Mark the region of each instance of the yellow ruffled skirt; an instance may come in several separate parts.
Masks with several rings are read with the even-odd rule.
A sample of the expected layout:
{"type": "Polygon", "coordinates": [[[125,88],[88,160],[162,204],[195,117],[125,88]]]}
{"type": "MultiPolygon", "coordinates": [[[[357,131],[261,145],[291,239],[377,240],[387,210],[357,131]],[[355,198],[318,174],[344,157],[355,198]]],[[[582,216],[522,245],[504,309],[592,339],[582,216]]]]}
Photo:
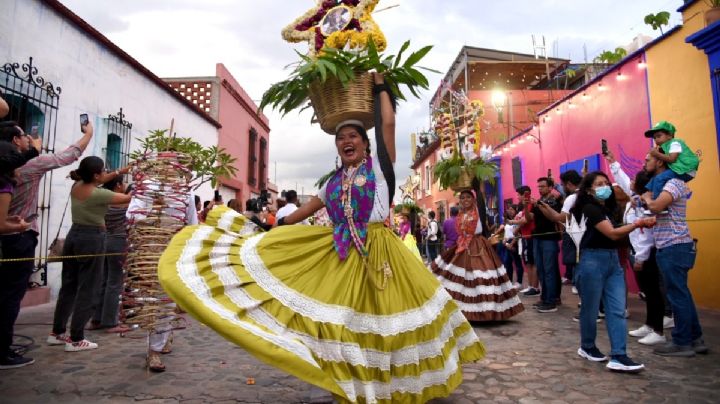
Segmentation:
{"type": "Polygon", "coordinates": [[[242,216],[224,206],[211,210],[205,225],[189,226],[175,236],[162,257],[159,266],[160,280],[167,293],[185,310],[198,320],[260,359],[301,379],[332,392],[340,402],[420,402],[449,395],[462,381],[462,363],[480,360],[484,355],[484,347],[450,295],[392,231],[379,224],[371,224],[367,236],[368,264],[354,249],[343,262],[334,250],[332,228],[311,226],[283,226],[266,233],[257,233],[256,227],[242,216]]]}
{"type": "Polygon", "coordinates": [[[415,256],[422,264],[423,260],[419,250],[417,246],[416,238],[411,234],[407,234],[404,239],[402,239],[403,244],[409,249],[413,256],[415,256]]]}

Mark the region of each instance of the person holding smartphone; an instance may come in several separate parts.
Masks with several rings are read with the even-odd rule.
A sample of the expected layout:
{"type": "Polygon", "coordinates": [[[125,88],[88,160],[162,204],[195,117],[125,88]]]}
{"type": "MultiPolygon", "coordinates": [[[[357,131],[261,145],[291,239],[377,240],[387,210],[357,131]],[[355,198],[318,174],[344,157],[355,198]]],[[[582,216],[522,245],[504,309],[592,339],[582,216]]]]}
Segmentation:
{"type": "Polygon", "coordinates": [[[62,254],[64,256],[86,256],[86,258],[67,258],[62,261],[62,283],[56,306],[52,330],[47,339],[48,345],[64,345],[65,352],[75,352],[96,349],[98,345],[85,339],[84,332],[85,326],[95,311],[94,297],[98,278],[102,272],[105,258],[106,232],[105,216],[110,205],[128,204],[132,196],[98,187],[110,180],[128,172],[128,168],[108,173],[104,172],[105,162],[97,156],[90,156],[83,159],[77,169],[72,171],[70,176],[75,182],[71,189],[70,196],[72,220],[72,226],[67,235],[62,254]],[[67,323],[72,314],[70,335],[66,335],[67,323]]]}

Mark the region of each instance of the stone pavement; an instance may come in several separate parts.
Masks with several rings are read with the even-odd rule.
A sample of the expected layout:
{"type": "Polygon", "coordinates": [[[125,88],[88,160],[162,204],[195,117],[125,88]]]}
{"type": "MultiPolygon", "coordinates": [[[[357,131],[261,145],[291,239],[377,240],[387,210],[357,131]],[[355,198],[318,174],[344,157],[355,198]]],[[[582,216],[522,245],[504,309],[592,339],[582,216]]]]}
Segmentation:
{"type": "MultiPolygon", "coordinates": [[[[302,403],[311,400],[311,386],[260,362],[198,323],[191,321],[189,328],[175,332],[174,353],[164,356],[168,371],[160,374],[149,373],[144,368],[145,340],[106,334],[99,331],[88,332],[88,337],[101,345],[97,351],[65,353],[61,347],[45,346],[44,341],[49,331],[53,308],[53,304],[23,309],[15,332],[36,339],[28,355],[36,359],[36,364],[18,369],[0,371],[0,402],[15,403],[80,402],[183,402],[302,403]],[[255,379],[255,385],[245,384],[249,376],[255,379]]],[[[508,322],[493,324],[476,324],[476,332],[486,345],[488,352],[486,360],[465,366],[464,382],[450,397],[432,401],[436,403],[568,403],[583,402],[606,403],[647,402],[711,403],[720,401],[720,313],[702,310],[700,316],[711,353],[693,358],[664,358],[651,354],[651,348],[638,344],[633,337],[628,337],[629,356],[646,364],[647,370],[639,375],[616,374],[605,370],[604,365],[581,360],[576,353],[579,341],[578,324],[571,319],[576,310],[577,298],[565,287],[563,291],[564,304],[557,313],[539,314],[528,307],[537,299],[525,298],[526,311],[508,322]]],[[[631,297],[629,327],[636,327],[644,316],[644,303],[631,297]]],[[[599,323],[598,347],[607,354],[609,349],[604,323],[599,323]]]]}

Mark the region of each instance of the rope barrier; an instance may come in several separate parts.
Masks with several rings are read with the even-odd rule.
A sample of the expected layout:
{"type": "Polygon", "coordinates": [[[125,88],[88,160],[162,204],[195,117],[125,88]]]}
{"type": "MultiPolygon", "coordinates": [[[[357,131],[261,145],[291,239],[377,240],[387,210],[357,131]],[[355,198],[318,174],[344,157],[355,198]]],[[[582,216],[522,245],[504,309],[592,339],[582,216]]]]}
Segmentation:
{"type": "MultiPolygon", "coordinates": [[[[16,258],[4,258],[0,259],[0,263],[4,263],[19,262],[41,260],[60,261],[66,259],[92,258],[95,257],[122,256],[128,253],[103,253],[101,254],[73,255],[65,256],[54,256],[50,257],[46,256],[42,257],[16,258]]],[[[529,238],[539,236],[568,233],[570,232],[564,231],[547,232],[543,233],[537,233],[530,236],[516,236],[516,238],[529,238]]],[[[686,219],[685,222],[703,222],[720,221],[720,218],[706,218],[702,219],[686,219]]],[[[439,242],[436,242],[435,245],[443,245],[439,242]]]]}

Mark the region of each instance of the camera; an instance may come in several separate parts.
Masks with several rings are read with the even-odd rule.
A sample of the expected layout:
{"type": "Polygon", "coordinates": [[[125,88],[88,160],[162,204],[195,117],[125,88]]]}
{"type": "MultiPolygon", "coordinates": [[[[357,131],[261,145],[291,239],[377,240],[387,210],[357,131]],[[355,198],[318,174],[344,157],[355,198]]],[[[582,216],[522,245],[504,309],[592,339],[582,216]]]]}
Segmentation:
{"type": "Polygon", "coordinates": [[[263,207],[269,205],[270,193],[266,190],[261,190],[260,195],[256,198],[251,198],[246,201],[246,210],[251,212],[258,213],[262,211],[263,207]]]}

